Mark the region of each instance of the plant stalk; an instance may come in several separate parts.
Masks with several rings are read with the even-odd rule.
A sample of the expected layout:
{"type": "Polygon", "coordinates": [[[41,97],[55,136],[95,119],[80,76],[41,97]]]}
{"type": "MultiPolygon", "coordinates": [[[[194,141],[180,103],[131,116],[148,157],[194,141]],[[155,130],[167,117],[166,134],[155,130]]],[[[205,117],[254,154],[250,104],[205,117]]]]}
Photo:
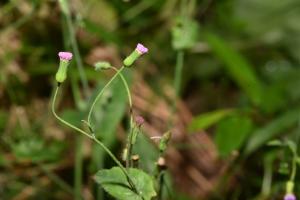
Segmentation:
{"type": "Polygon", "coordinates": [[[136,193],[137,191],[137,190],[129,174],[122,164],[120,162],[108,148],[100,141],[96,138],[94,134],[91,135],[83,130],[75,126],[58,116],[55,110],[55,106],[58,92],[60,87],[56,87],[56,88],[52,102],[52,112],[53,114],[56,118],[58,120],[62,123],[71,128],[84,135],[95,142],[103,148],[104,150],[112,159],[120,168],[126,177],[129,184],[132,190],[133,189],[136,193]]]}

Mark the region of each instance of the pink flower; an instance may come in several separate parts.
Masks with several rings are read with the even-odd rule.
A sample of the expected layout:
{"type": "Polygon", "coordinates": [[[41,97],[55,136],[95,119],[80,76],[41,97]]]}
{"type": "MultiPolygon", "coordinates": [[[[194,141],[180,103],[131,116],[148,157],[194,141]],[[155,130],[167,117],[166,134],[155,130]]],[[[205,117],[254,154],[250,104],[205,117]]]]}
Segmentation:
{"type": "Polygon", "coordinates": [[[58,55],[61,61],[70,61],[72,59],[73,55],[71,52],[59,52],[58,55]]]}
{"type": "Polygon", "coordinates": [[[146,47],[139,43],[138,43],[136,47],[136,51],[140,54],[142,54],[140,55],[144,54],[148,52],[148,48],[146,48],[146,47]]]}
{"type": "Polygon", "coordinates": [[[293,194],[287,194],[284,196],[284,200],[296,200],[296,196],[293,194]]]}

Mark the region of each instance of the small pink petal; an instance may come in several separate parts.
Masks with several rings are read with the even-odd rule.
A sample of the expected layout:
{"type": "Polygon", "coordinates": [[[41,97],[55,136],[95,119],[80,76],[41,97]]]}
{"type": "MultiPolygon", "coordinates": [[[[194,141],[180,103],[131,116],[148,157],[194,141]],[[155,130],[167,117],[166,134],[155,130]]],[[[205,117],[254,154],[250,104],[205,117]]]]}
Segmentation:
{"type": "Polygon", "coordinates": [[[136,49],[140,54],[144,54],[148,52],[148,48],[147,48],[143,45],[139,43],[138,43],[136,47],[136,49]]]}
{"type": "Polygon", "coordinates": [[[60,59],[61,60],[70,61],[72,59],[73,55],[71,52],[59,52],[58,55],[60,59]]]}

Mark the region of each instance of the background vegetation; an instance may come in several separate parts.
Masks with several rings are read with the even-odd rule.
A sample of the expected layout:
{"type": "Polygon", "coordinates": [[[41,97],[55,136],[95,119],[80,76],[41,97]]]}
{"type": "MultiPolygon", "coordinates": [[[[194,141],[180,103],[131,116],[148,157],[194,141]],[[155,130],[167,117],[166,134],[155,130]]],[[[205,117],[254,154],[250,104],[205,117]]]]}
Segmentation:
{"type": "MultiPolygon", "coordinates": [[[[92,66],[97,60],[106,60],[118,66],[138,42],[143,42],[151,51],[125,76],[130,80],[132,86],[139,85],[141,79],[152,89],[154,93],[166,102],[170,102],[165,87],[171,94],[175,93],[172,88],[176,66],[183,62],[182,73],[177,73],[182,79],[182,84],[175,86],[183,105],[192,112],[193,118],[186,127],[185,135],[190,135],[204,129],[213,141],[218,153],[218,167],[225,166],[210,191],[196,197],[193,193],[177,190],[175,184],[170,184],[169,190],[174,194],[168,199],[281,199],[285,193],[285,183],[289,179],[292,168],[292,160],[298,159],[297,152],[300,130],[300,89],[300,55],[300,2],[296,0],[163,0],[75,0],[65,1],[43,0],[3,0],[0,4],[0,135],[0,199],[71,199],[83,197],[87,199],[110,199],[94,182],[92,176],[99,169],[112,167],[112,162],[100,149],[76,135],[55,121],[49,110],[52,88],[55,84],[54,75],[58,66],[57,53],[62,50],[70,50],[76,55],[69,69],[69,78],[60,97],[60,111],[63,117],[79,125],[92,97],[112,74],[95,72],[92,66]]],[[[99,137],[119,156],[125,136],[122,132],[127,114],[126,94],[121,85],[116,83],[100,104],[95,118],[101,132],[99,137]]],[[[149,145],[140,145],[147,158],[144,163],[144,168],[149,168],[155,147],[149,145]]],[[[295,186],[295,195],[299,193],[300,189],[296,181],[295,186]]],[[[170,173],[170,180],[175,179],[178,174],[170,173]]],[[[138,93],[141,97],[145,91],[139,89],[138,93]]],[[[181,145],[170,145],[176,149],[181,145]]],[[[172,103],[176,99],[173,94],[172,103]]]]}

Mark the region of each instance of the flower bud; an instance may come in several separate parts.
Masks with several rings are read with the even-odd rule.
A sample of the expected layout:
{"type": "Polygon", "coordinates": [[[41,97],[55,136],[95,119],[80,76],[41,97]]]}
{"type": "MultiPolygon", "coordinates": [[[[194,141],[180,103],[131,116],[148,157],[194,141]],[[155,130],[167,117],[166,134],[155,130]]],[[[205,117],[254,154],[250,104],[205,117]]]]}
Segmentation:
{"type": "Polygon", "coordinates": [[[72,53],[68,52],[59,52],[58,57],[59,55],[60,61],[59,68],[57,72],[55,77],[57,82],[60,84],[60,83],[64,82],[67,77],[67,68],[71,59],[72,59],[72,53]]]}
{"type": "Polygon", "coordinates": [[[106,70],[111,68],[112,66],[109,62],[103,61],[101,61],[94,64],[94,66],[96,71],[101,70],[106,70]]]}
{"type": "Polygon", "coordinates": [[[147,48],[141,44],[139,43],[138,43],[135,50],[123,61],[124,66],[126,67],[130,67],[139,57],[148,52],[148,48],[147,48]]]}

